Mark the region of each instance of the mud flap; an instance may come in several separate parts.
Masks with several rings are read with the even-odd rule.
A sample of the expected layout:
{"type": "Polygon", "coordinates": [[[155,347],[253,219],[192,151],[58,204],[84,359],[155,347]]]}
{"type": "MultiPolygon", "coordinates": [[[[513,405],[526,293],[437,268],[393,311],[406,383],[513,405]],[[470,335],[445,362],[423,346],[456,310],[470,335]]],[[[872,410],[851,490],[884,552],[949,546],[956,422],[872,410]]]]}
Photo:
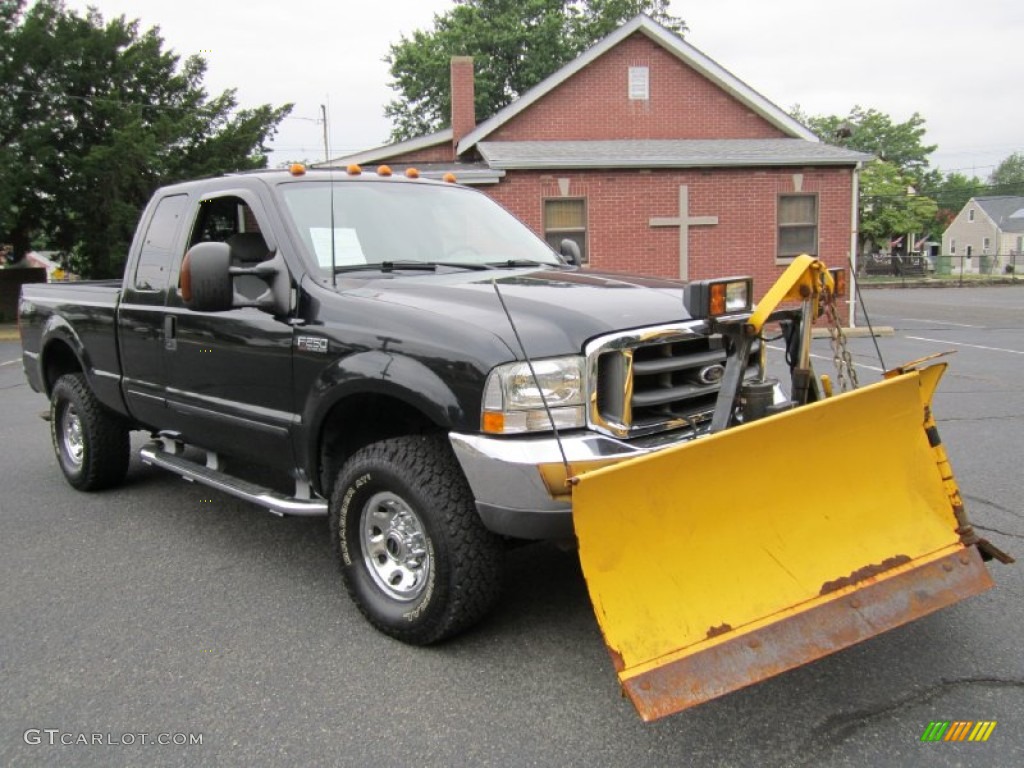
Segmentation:
{"type": "Polygon", "coordinates": [[[851,645],[988,589],[993,584],[976,548],[964,545],[954,503],[960,496],[931,429],[930,399],[944,366],[936,365],[683,445],[581,475],[573,490],[573,511],[581,561],[595,612],[625,691],[645,720],[653,720],[775,675],[851,645]]]}

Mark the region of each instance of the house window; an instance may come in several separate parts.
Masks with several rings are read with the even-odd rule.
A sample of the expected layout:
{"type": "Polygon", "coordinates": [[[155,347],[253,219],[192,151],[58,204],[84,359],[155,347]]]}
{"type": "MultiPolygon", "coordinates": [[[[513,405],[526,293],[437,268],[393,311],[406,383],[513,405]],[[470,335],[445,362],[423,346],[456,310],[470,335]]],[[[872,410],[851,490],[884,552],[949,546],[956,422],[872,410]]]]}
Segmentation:
{"type": "Polygon", "coordinates": [[[778,243],[777,256],[781,259],[790,259],[801,254],[818,255],[818,200],[815,194],[785,194],[778,197],[778,243]]]}
{"type": "Polygon", "coordinates": [[[950,243],[950,252],[951,256],[956,254],[956,240],[951,238],[950,243]]]}
{"type": "Polygon", "coordinates": [[[968,210],[968,221],[970,222],[974,222],[975,220],[975,208],[974,210],[973,208],[968,210]]]}
{"type": "Polygon", "coordinates": [[[973,249],[973,245],[967,245],[966,248],[966,254],[965,254],[967,258],[971,258],[973,249]]]}
{"type": "Polygon", "coordinates": [[[574,241],[579,247],[583,263],[588,262],[586,211],[586,201],[582,198],[558,198],[544,200],[544,236],[549,245],[556,251],[560,251],[561,241],[567,239],[574,241]]]}
{"type": "Polygon", "coordinates": [[[989,237],[983,237],[983,254],[988,254],[990,249],[991,242],[989,237]]]}
{"type": "Polygon", "coordinates": [[[628,68],[628,95],[630,100],[640,100],[645,101],[649,100],[649,68],[645,66],[637,66],[628,68]]]}

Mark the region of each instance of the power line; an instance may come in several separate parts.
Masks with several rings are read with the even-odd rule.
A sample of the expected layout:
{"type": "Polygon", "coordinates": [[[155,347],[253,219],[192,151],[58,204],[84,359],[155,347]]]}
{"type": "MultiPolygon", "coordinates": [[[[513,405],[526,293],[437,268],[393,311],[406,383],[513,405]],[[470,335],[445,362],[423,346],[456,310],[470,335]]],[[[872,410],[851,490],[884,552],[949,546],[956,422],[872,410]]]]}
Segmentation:
{"type": "MultiPolygon", "coordinates": [[[[113,105],[125,108],[136,108],[172,112],[192,111],[198,113],[213,106],[209,103],[204,104],[199,108],[153,103],[133,102],[101,96],[81,96],[63,92],[35,90],[16,85],[6,86],[3,90],[28,95],[58,99],[63,99],[83,102],[91,105],[96,104],[104,104],[113,105]]],[[[285,115],[283,119],[309,122],[318,124],[322,121],[318,118],[290,115],[285,115]]]]}

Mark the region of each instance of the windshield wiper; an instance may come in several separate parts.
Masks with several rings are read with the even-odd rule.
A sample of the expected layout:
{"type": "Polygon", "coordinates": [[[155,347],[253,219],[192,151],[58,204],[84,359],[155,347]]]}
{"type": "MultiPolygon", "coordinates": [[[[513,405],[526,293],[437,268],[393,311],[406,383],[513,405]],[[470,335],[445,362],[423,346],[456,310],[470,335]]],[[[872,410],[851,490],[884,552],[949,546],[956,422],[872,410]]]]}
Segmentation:
{"type": "Polygon", "coordinates": [[[495,262],[489,262],[490,265],[500,268],[515,268],[539,266],[544,267],[552,267],[563,266],[559,264],[525,259],[510,259],[505,261],[495,262]]]}
{"type": "Polygon", "coordinates": [[[376,269],[382,272],[388,273],[399,270],[424,271],[436,271],[437,267],[442,267],[471,270],[489,270],[495,268],[487,264],[439,261],[426,262],[410,260],[400,260],[396,261],[386,261],[375,263],[354,264],[337,266],[335,271],[340,273],[349,271],[372,270],[376,269]]]}
{"type": "Polygon", "coordinates": [[[405,260],[401,261],[385,261],[381,262],[343,265],[339,265],[334,268],[336,273],[351,271],[372,270],[379,270],[382,272],[390,272],[398,270],[436,271],[436,264],[429,262],[412,261],[405,260]]]}

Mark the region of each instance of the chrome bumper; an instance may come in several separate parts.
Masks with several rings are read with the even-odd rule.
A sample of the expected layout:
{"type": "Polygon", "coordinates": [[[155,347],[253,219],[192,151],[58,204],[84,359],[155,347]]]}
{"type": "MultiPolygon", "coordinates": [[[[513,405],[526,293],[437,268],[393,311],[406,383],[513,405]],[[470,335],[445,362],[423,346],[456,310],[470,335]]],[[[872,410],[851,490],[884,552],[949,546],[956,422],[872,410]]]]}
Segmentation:
{"type": "MultiPolygon", "coordinates": [[[[451,444],[474,494],[481,518],[489,530],[502,535],[530,539],[570,538],[574,535],[570,494],[562,454],[558,443],[552,436],[499,438],[450,432],[451,444]]],[[[687,429],[639,445],[592,433],[574,434],[561,437],[562,450],[573,472],[577,473],[649,453],[681,442],[692,435],[687,429]]]]}

